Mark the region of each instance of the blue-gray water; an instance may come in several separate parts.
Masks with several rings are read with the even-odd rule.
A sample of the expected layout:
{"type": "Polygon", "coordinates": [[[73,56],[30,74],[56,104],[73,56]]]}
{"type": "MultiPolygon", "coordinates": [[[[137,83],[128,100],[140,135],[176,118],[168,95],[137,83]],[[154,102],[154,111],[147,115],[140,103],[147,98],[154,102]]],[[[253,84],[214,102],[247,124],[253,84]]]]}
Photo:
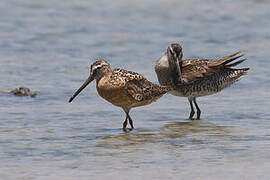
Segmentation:
{"type": "Polygon", "coordinates": [[[190,179],[194,180],[209,179],[257,180],[270,178],[270,111],[270,63],[270,3],[266,0],[189,1],[137,0],[124,1],[84,0],[80,1],[50,0],[43,1],[29,0],[2,0],[0,4],[0,91],[7,91],[23,85],[41,93],[35,98],[27,97],[19,97],[0,92],[0,179],[158,179],[190,179]],[[247,60],[239,67],[251,67],[250,72],[234,85],[215,95],[199,98],[198,102],[202,111],[202,121],[191,121],[187,119],[190,110],[187,99],[166,95],[153,104],[131,110],[131,114],[136,129],[125,134],[121,129],[125,116],[121,109],[113,106],[98,96],[95,87],[95,82],[88,86],[70,105],[67,100],[88,76],[90,64],[97,58],[103,58],[110,62],[113,68],[119,67],[141,73],[153,82],[157,82],[154,70],[155,61],[164,53],[168,45],[173,42],[182,44],[185,58],[219,58],[243,49],[247,60]]]}

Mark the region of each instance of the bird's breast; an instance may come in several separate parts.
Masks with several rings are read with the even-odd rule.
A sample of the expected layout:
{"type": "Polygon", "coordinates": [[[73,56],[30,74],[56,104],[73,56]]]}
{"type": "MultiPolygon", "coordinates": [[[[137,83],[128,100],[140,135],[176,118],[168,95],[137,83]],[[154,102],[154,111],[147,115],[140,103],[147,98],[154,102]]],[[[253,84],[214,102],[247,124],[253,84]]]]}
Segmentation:
{"type": "Polygon", "coordinates": [[[161,85],[166,86],[172,85],[172,80],[171,73],[169,69],[169,67],[168,60],[166,55],[165,55],[159,59],[156,63],[155,67],[155,71],[159,82],[161,85]]]}
{"type": "Polygon", "coordinates": [[[116,106],[124,107],[131,103],[131,99],[130,96],[127,95],[126,90],[122,81],[115,82],[111,82],[110,79],[102,78],[97,83],[97,89],[98,93],[101,97],[105,99],[111,103],[116,106]]]}

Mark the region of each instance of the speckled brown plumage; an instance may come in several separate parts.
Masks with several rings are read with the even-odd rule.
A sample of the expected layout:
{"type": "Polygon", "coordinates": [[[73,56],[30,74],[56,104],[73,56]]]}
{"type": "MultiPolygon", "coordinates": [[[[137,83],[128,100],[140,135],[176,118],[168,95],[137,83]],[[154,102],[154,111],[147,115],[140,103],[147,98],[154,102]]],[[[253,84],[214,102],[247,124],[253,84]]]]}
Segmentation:
{"type": "Polygon", "coordinates": [[[178,44],[173,44],[168,47],[166,54],[157,61],[155,68],[156,73],[159,81],[160,85],[173,86],[175,90],[170,92],[176,96],[188,97],[190,104],[191,108],[190,119],[193,119],[194,112],[193,101],[197,109],[197,119],[200,119],[201,112],[197,104],[196,99],[197,97],[209,95],[214,94],[231,85],[247,72],[249,68],[245,68],[239,69],[231,68],[243,62],[246,59],[243,59],[233,62],[243,56],[240,52],[231,55],[224,58],[214,60],[204,59],[192,59],[182,60],[183,53],[182,52],[182,47],[178,44]]]}
{"type": "Polygon", "coordinates": [[[130,109],[135,107],[142,106],[149,104],[153,102],[172,89],[172,87],[160,86],[149,81],[141,75],[137,73],[131,71],[127,71],[122,69],[116,69],[112,70],[108,62],[100,60],[95,62],[91,65],[90,74],[89,78],[86,81],[75,93],[70,99],[69,102],[71,102],[81,91],[84,88],[92,81],[96,78],[96,87],[99,95],[114,105],[120,107],[124,110],[126,114],[126,118],[123,125],[123,129],[126,131],[127,119],[133,129],[133,124],[132,120],[129,115],[130,109]]]}
{"type": "MultiPolygon", "coordinates": [[[[202,59],[194,60],[182,60],[181,66],[183,83],[187,84],[197,80],[203,80],[200,78],[208,77],[214,73],[218,73],[229,70],[235,70],[230,68],[231,67],[237,65],[228,65],[230,62],[243,56],[244,55],[240,55],[240,52],[238,52],[232,55],[221,59],[215,60],[202,59]]],[[[239,61],[236,63],[238,64],[244,61],[244,59],[243,59],[239,61]]],[[[224,76],[225,74],[221,75],[224,76]]]]}

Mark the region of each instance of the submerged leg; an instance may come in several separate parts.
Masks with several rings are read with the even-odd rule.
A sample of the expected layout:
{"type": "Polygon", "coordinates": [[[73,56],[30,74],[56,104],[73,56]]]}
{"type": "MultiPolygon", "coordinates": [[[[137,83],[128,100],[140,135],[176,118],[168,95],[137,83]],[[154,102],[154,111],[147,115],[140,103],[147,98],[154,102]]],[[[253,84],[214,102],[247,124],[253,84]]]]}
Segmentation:
{"type": "Polygon", "coordinates": [[[193,100],[197,110],[197,120],[199,120],[200,119],[201,111],[198,105],[197,104],[195,97],[193,100]]]}
{"type": "Polygon", "coordinates": [[[189,119],[193,119],[193,117],[195,113],[192,102],[193,98],[188,98],[190,104],[191,110],[190,114],[189,119]]]}

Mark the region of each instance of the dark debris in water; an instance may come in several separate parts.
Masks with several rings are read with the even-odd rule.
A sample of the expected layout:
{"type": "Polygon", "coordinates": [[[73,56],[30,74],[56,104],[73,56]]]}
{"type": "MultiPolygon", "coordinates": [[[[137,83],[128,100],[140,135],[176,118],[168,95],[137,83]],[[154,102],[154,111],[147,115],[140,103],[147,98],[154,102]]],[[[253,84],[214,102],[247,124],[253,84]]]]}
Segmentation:
{"type": "Polygon", "coordinates": [[[29,88],[21,86],[21,87],[16,88],[8,92],[15,95],[16,96],[27,96],[36,97],[37,93],[36,91],[31,91],[29,88]]]}

